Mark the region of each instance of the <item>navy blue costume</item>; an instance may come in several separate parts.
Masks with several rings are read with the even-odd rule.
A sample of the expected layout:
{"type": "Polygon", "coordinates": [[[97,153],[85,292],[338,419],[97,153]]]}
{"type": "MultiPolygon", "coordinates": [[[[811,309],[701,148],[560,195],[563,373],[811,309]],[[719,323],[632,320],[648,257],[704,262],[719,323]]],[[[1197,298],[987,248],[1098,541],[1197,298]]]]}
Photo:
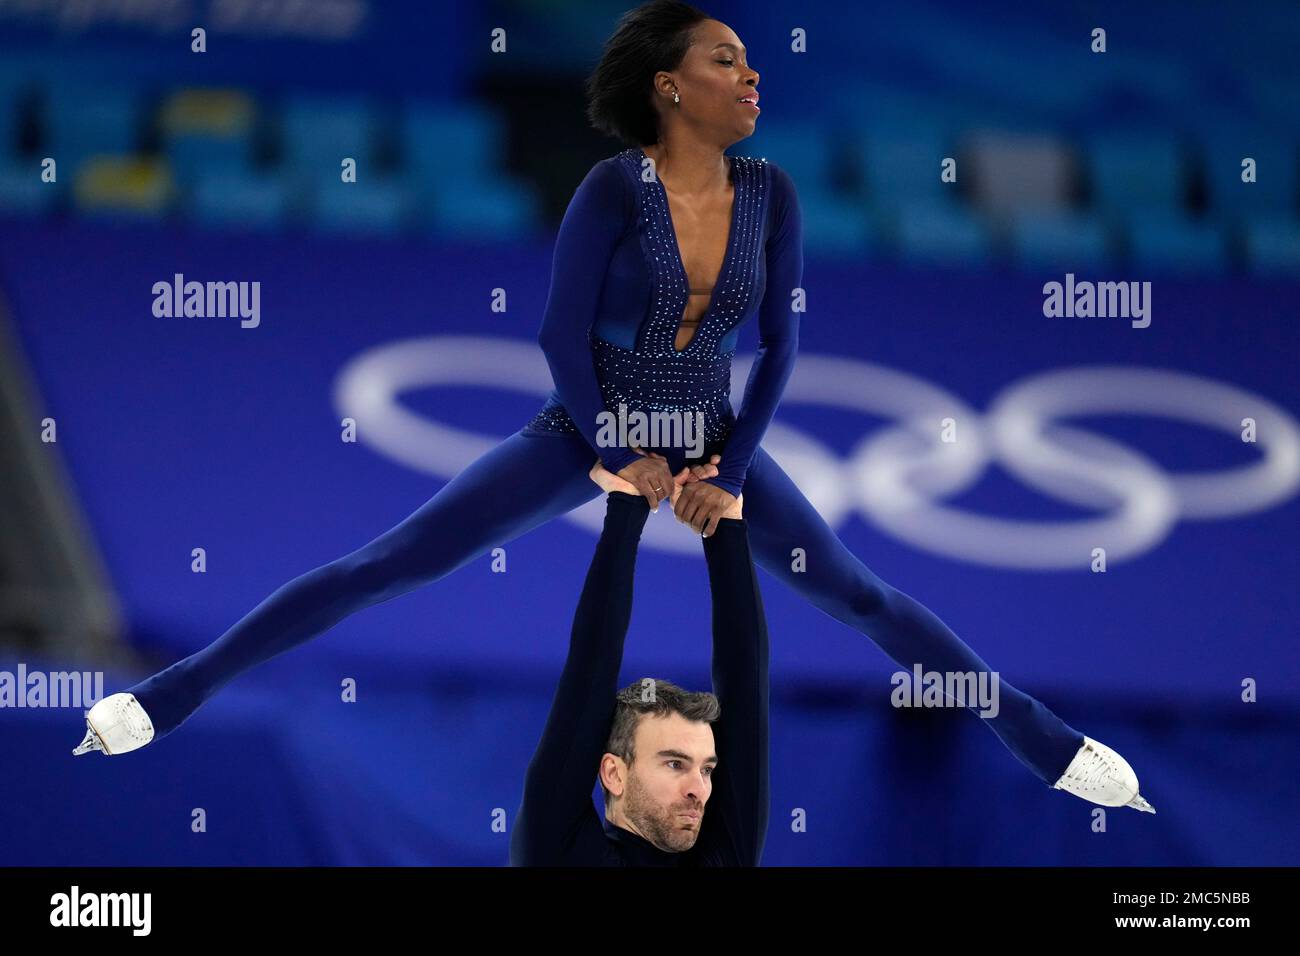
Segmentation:
{"type": "MultiPolygon", "coordinates": [[[[729,157],[734,198],[724,261],[706,310],[686,348],[676,349],[676,336],[689,296],[688,282],[665,192],[643,151],[633,147],[595,165],[578,189],[567,211],[555,252],[551,290],[539,335],[557,388],[528,427],[536,431],[581,432],[614,474],[639,456],[629,448],[599,446],[596,419],[601,411],[617,412],[619,405],[642,412],[703,412],[705,441],[723,446],[718,476],[707,480],[739,496],[752,457],[774,413],[797,356],[798,318],[790,300],[802,283],[802,236],[793,184],[784,171],[760,158],[729,157]],[[741,325],[758,314],[759,347],[738,417],[730,407],[730,367],[741,325]],[[765,296],[770,274],[772,293],[765,296]]],[[[680,469],[678,450],[649,443],[644,447],[661,452],[680,469]]]]}
{"type": "MultiPolygon", "coordinates": [[[[720,703],[720,718],[712,724],[718,760],[696,843],[685,852],[664,851],[644,838],[605,819],[593,806],[592,791],[611,729],[625,636],[630,623],[636,551],[649,510],[645,497],[613,491],[608,494],[605,521],[574,617],[569,651],[544,730],[526,775],[523,800],[511,831],[511,865],[620,866],[757,866],[760,862],[769,816],[768,746],[768,634],[744,520],[723,518],[703,544],[712,592],[712,688],[720,703]]],[[[635,761],[653,761],[653,754],[636,754],[635,761]]]]}
{"type": "MultiPolygon", "coordinates": [[[[703,409],[708,439],[702,456],[721,453],[720,474],[709,481],[745,497],[744,513],[756,562],[825,613],[872,638],[901,669],[978,674],[991,668],[926,607],[881,579],[842,543],[761,442],[795,359],[802,280],[802,216],[792,181],[775,163],[754,159],[731,159],[734,202],[727,257],[701,325],[686,348],[677,353],[674,340],[688,291],[662,183],[641,173],[651,160],[637,147],[598,162],[577,188],[558,231],[551,283],[539,338],[554,377],[555,393],[535,418],[471,464],[401,522],[353,552],[306,571],[280,587],[208,646],[130,689],[151,716],[157,737],[169,733],[228,681],[254,665],[320,634],[351,613],[442,578],[480,556],[600,494],[588,473],[598,455],[611,471],[625,466],[636,453],[597,442],[596,415],[620,399],[649,410],[703,409]],[[759,348],[739,412],[733,415],[726,394],[731,356],[741,323],[758,314],[759,348]],[[802,566],[792,560],[795,548],[803,550],[802,566]]],[[[980,718],[1045,785],[1052,787],[1072,760],[1084,738],[1040,702],[990,673],[984,680],[998,680],[999,713],[980,718]]],[[[990,607],[989,623],[1001,627],[1019,626],[1005,607],[990,607]]],[[[683,448],[665,448],[674,472],[688,460],[683,448]]]]}

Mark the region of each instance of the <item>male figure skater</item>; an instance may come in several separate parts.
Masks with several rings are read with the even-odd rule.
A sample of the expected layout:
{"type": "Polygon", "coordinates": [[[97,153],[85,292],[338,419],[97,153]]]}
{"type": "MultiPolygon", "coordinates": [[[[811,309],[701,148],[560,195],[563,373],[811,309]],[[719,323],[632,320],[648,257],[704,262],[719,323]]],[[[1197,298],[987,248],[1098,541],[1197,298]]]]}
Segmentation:
{"type": "MultiPolygon", "coordinates": [[[[590,476],[608,492],[604,524],[574,618],[569,652],[542,737],[527,772],[523,799],[510,837],[511,865],[608,866],[756,866],[760,862],[769,813],[768,748],[768,636],[740,500],[703,540],[712,596],[712,693],[689,693],[670,683],[646,679],[617,692],[617,681],[631,609],[636,548],[650,509],[646,499],[632,486],[596,465],[590,476]],[[592,798],[592,780],[598,775],[605,794],[604,819],[597,815],[592,798]]],[[[685,468],[674,480],[677,492],[689,478],[685,468]]]]}

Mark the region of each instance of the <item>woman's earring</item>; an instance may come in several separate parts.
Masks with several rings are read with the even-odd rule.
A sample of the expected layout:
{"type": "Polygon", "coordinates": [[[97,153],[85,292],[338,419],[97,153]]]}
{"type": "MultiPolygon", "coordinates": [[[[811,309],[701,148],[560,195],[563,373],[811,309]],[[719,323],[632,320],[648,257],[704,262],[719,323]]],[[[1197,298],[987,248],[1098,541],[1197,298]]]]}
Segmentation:
{"type": "Polygon", "coordinates": [[[674,101],[675,105],[680,103],[680,99],[679,95],[675,90],[674,95],[674,101]]]}

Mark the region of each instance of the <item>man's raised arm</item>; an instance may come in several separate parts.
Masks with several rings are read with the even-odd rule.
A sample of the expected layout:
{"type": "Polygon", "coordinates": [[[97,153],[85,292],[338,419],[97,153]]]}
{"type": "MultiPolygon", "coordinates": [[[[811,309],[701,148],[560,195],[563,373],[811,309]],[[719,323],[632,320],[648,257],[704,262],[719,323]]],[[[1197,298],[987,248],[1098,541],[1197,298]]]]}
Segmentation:
{"type": "Polygon", "coordinates": [[[636,551],[649,510],[645,497],[614,491],[608,493],[604,524],[574,617],[569,650],[542,737],[526,774],[523,799],[511,834],[510,855],[512,865],[561,865],[596,861],[606,839],[591,797],[599,763],[605,749],[614,711],[625,638],[630,621],[636,551]]]}
{"type": "Polygon", "coordinates": [[[713,534],[703,539],[712,596],[713,655],[712,660],[713,689],[721,704],[721,716],[713,727],[719,761],[714,780],[714,790],[706,810],[700,850],[704,858],[721,865],[757,866],[761,859],[769,817],[769,647],[767,627],[748,538],[747,525],[744,519],[722,518],[713,534]]]}

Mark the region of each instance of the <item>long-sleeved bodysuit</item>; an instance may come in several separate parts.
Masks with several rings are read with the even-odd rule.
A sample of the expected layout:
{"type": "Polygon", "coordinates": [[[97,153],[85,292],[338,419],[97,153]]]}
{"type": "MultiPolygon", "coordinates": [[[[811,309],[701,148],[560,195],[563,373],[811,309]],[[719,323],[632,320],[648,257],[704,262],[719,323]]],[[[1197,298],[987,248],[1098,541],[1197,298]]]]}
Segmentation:
{"type": "MultiPolygon", "coordinates": [[[[611,491],[603,527],[574,616],[569,651],[541,739],[526,774],[523,799],[511,831],[511,865],[620,866],[756,866],[760,863],[769,814],[768,757],[768,634],[744,519],[720,519],[716,532],[703,540],[712,597],[712,688],[720,703],[720,717],[713,725],[717,760],[697,842],[687,851],[673,852],[660,849],[640,835],[602,818],[593,806],[592,789],[610,734],[625,636],[630,623],[637,544],[650,509],[644,497],[611,491]]],[[[654,754],[636,754],[636,762],[655,760],[654,754]]]]}
{"type": "MultiPolygon", "coordinates": [[[[1034,698],[1011,686],[920,602],[883,581],[843,544],[760,442],[794,363],[802,285],[802,216],[790,176],[767,160],[732,158],[734,201],[727,256],[707,311],[688,348],[670,355],[688,291],[662,184],[641,172],[651,160],[637,147],[597,162],[576,191],[559,228],[550,287],[539,338],[555,379],[555,394],[531,421],[467,467],[404,520],[353,552],[320,565],[285,583],[211,644],[130,689],[152,717],[157,738],[171,732],[218,689],[241,672],[327,630],[345,616],[442,578],[472,560],[600,494],[588,473],[597,456],[615,471],[636,452],[599,443],[595,417],[619,398],[644,408],[704,410],[707,440],[701,457],[721,453],[720,475],[710,481],[745,497],[745,517],[756,562],[820,609],[868,636],[903,670],[978,675],[998,682],[999,712],[980,718],[1041,781],[1052,787],[1073,758],[1084,737],[1034,698]],[[732,415],[726,393],[731,353],[741,323],[758,314],[759,349],[738,414],[732,415]]],[[[679,448],[660,448],[675,472],[690,458],[679,448]]],[[[990,607],[990,626],[1017,626],[1007,615],[990,607]]]]}
{"type": "MultiPolygon", "coordinates": [[[[635,147],[595,165],[579,187],[566,214],[555,253],[550,296],[539,335],[557,388],[528,427],[537,431],[580,432],[599,453],[605,468],[615,473],[639,456],[632,449],[598,444],[597,415],[626,405],[627,411],[703,413],[705,441],[723,447],[718,477],[707,479],[738,496],[753,455],[773,415],[795,362],[799,320],[790,300],[802,283],[802,236],[793,185],[785,172],[761,159],[730,157],[734,197],[725,257],[706,310],[686,348],[676,349],[676,334],[688,300],[688,283],[664,189],[656,177],[641,178],[650,160],[635,147]],[[730,365],[741,325],[758,313],[759,347],[738,417],[730,406],[730,365]]],[[[644,446],[676,461],[676,449],[650,443],[644,446]]]]}

